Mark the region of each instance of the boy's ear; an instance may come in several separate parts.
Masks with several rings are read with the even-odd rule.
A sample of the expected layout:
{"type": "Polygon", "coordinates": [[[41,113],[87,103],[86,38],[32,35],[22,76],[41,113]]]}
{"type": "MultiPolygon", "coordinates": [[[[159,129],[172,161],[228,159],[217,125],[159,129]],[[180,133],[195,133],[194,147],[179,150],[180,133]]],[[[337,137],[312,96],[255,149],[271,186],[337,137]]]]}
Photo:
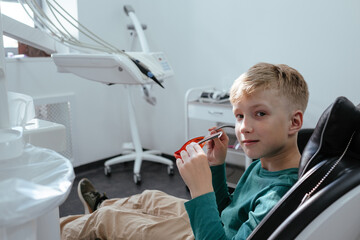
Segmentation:
{"type": "Polygon", "coordinates": [[[299,110],[298,110],[294,112],[291,118],[291,123],[289,129],[289,134],[291,135],[297,133],[301,128],[303,124],[303,112],[299,110]]]}

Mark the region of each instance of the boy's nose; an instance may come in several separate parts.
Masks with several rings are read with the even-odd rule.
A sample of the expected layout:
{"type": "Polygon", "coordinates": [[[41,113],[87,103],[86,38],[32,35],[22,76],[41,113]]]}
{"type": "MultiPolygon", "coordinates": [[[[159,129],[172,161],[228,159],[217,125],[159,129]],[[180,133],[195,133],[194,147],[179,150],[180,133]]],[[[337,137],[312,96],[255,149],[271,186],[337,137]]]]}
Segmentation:
{"type": "Polygon", "coordinates": [[[245,118],[244,118],[242,122],[241,120],[240,127],[240,132],[243,133],[248,133],[252,132],[253,129],[249,120],[245,118]]]}

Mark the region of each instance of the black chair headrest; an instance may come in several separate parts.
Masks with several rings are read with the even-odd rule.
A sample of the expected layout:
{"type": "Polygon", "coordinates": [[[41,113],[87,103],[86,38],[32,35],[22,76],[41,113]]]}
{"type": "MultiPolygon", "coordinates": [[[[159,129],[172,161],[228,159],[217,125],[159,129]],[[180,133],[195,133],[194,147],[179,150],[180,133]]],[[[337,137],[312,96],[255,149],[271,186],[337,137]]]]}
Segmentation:
{"type": "Polygon", "coordinates": [[[354,131],[360,127],[360,108],[356,108],[352,102],[345,97],[338,97],[333,104],[328,107],[321,116],[312,135],[304,149],[300,162],[299,171],[299,178],[306,173],[306,172],[325,158],[329,156],[340,156],[346,147],[354,131]]]}

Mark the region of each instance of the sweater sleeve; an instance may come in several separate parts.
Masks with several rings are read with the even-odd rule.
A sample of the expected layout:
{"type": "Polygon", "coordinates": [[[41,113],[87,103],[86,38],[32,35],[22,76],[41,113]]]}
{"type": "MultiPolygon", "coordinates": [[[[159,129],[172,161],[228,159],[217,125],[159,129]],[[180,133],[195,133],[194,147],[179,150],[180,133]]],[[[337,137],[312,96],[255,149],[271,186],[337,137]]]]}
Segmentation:
{"type": "Polygon", "coordinates": [[[227,184],[226,179],[226,173],[225,164],[221,164],[223,165],[213,166],[211,167],[212,177],[212,182],[216,198],[216,202],[218,207],[219,212],[221,213],[223,209],[227,207],[230,204],[231,200],[231,196],[229,193],[227,184]]]}
{"type": "Polygon", "coordinates": [[[252,208],[253,210],[248,213],[248,219],[241,226],[235,235],[234,239],[246,239],[256,227],[260,222],[290,188],[292,186],[281,185],[283,186],[276,186],[272,187],[263,195],[259,195],[254,202],[252,208]]]}
{"type": "Polygon", "coordinates": [[[221,221],[217,207],[216,202],[215,195],[214,191],[195,198],[185,203],[185,207],[187,212],[189,216],[191,226],[196,240],[214,239],[226,239],[225,233],[221,221]]]}
{"type": "Polygon", "coordinates": [[[253,203],[252,209],[248,214],[248,218],[240,227],[232,238],[227,238],[216,204],[215,193],[211,192],[200,196],[185,203],[185,207],[190,219],[190,223],[196,239],[199,240],[223,240],[227,239],[240,240],[245,240],[266,215],[276,204],[280,199],[288,190],[290,186],[276,186],[273,187],[263,195],[259,195],[253,203]]]}
{"type": "Polygon", "coordinates": [[[226,239],[225,232],[220,218],[220,214],[223,209],[228,205],[230,201],[228,189],[227,189],[225,164],[220,165],[211,167],[212,177],[212,182],[214,191],[200,196],[189,201],[185,203],[185,208],[188,213],[190,221],[191,226],[195,235],[196,239],[226,239]]]}

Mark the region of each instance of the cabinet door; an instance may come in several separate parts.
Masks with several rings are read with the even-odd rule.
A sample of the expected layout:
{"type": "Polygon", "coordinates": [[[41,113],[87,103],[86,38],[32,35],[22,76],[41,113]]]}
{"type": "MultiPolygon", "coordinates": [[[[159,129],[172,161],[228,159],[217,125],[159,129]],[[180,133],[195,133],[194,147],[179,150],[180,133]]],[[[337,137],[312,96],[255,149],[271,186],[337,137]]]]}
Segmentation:
{"type": "Polygon", "coordinates": [[[193,103],[188,105],[188,116],[189,118],[206,120],[210,121],[227,123],[231,124],[235,124],[235,118],[232,111],[232,107],[229,105],[223,105],[207,104],[193,103]]]}

